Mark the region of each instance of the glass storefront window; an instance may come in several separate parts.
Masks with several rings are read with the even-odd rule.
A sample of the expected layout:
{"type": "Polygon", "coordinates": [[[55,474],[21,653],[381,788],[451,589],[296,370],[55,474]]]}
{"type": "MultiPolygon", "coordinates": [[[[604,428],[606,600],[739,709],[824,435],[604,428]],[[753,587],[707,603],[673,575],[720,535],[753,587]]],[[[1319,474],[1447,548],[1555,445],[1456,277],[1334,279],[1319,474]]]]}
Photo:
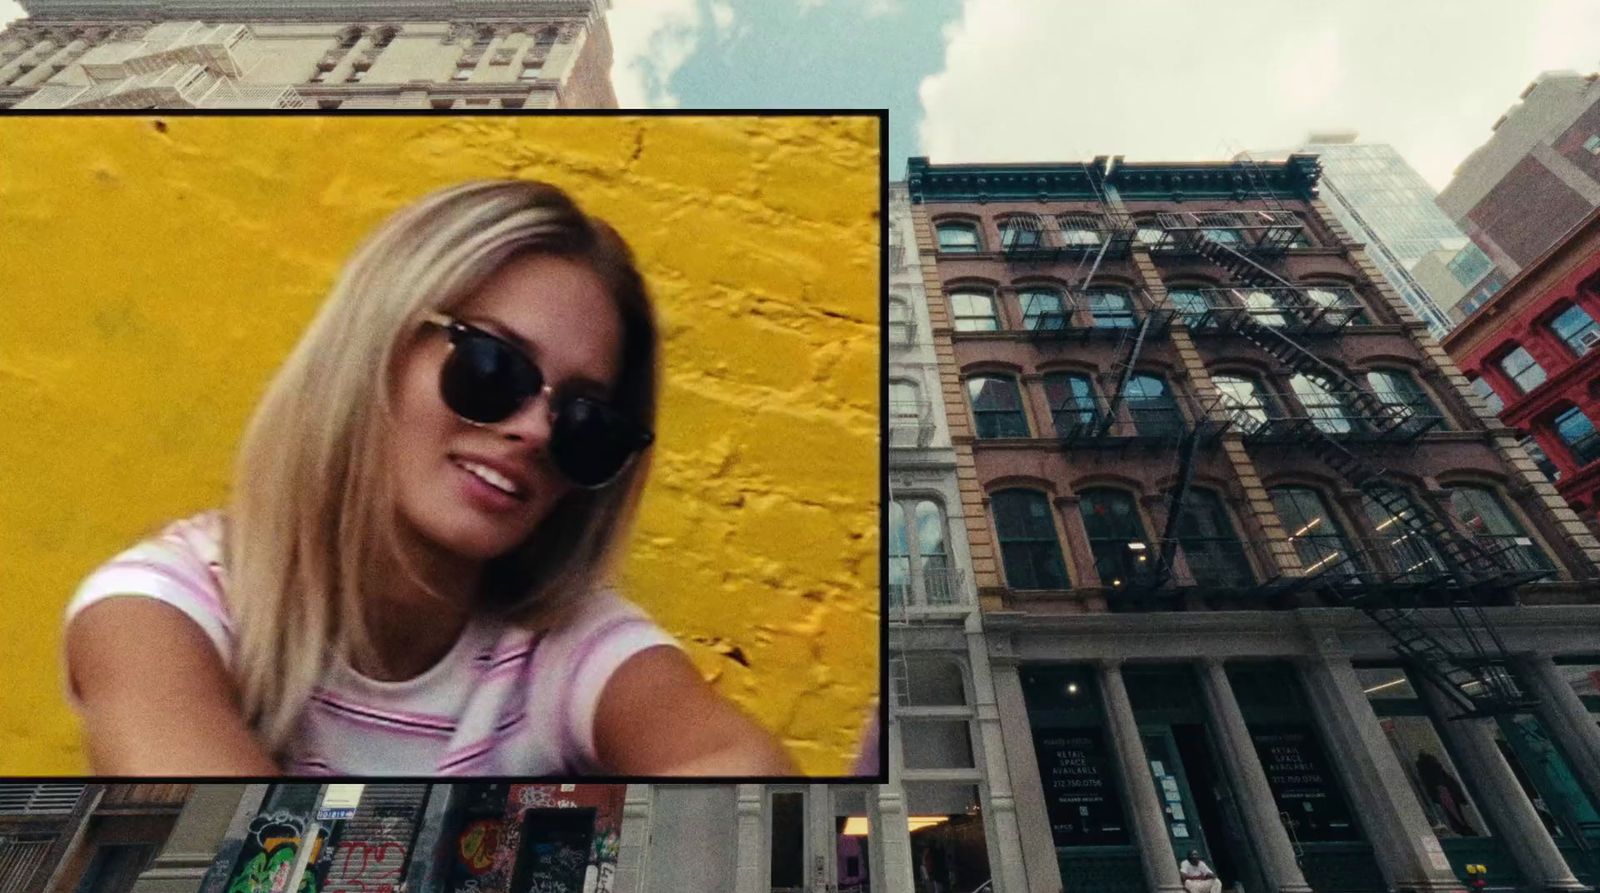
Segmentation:
{"type": "Polygon", "coordinates": [[[1021,668],[1019,674],[1027,709],[1052,838],[1058,848],[1131,845],[1131,836],[1114,768],[1114,756],[1101,714],[1095,674],[1091,668],[1079,666],[1035,665],[1021,668]]]}
{"type": "Polygon", "coordinates": [[[905,788],[915,893],[963,893],[974,890],[992,878],[991,874],[979,791],[975,784],[916,781],[905,781],[905,788]]]}
{"type": "Polygon", "coordinates": [[[1357,669],[1357,674],[1379,720],[1380,724],[1428,818],[1434,834],[1441,839],[1489,836],[1488,828],[1462,782],[1462,778],[1404,672],[1398,668],[1357,669]]]}
{"type": "Polygon", "coordinates": [[[975,766],[969,723],[964,720],[941,720],[913,719],[902,715],[900,721],[904,769],[938,769],[971,768],[975,766]]]}

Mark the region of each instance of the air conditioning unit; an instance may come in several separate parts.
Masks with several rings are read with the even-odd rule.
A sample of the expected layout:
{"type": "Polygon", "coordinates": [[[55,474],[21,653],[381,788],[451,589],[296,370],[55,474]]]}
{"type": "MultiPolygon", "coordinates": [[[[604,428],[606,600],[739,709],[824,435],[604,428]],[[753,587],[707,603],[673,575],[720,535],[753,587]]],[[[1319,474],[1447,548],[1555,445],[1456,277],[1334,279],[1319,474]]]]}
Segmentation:
{"type": "Polygon", "coordinates": [[[1579,353],[1582,354],[1586,353],[1597,345],[1600,345],[1600,328],[1584,330],[1578,337],[1579,353]]]}

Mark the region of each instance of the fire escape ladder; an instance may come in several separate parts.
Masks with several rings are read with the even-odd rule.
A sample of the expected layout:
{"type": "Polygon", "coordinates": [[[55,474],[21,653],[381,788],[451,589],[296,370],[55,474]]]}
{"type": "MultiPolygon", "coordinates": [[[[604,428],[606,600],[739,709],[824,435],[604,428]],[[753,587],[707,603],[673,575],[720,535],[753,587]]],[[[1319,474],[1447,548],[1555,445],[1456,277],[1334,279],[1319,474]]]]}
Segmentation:
{"type": "Polygon", "coordinates": [[[1111,368],[1117,384],[1110,397],[1104,418],[1100,422],[1097,435],[1105,435],[1115,422],[1120,405],[1123,400],[1141,354],[1145,339],[1155,315],[1146,311],[1142,316],[1136,329],[1125,329],[1116,352],[1117,358],[1111,368]],[[1124,358],[1124,345],[1130,343],[1124,358]]]}
{"type": "Polygon", "coordinates": [[[1111,244],[1111,233],[1108,226],[1106,231],[1102,232],[1099,248],[1094,252],[1092,261],[1087,272],[1082,278],[1079,287],[1081,291],[1087,293],[1111,244]]]}
{"type": "Polygon", "coordinates": [[[1159,561],[1156,571],[1155,587],[1163,586],[1171,576],[1177,545],[1177,533],[1184,502],[1193,480],[1196,456],[1200,440],[1200,425],[1196,424],[1186,432],[1179,446],[1179,460],[1177,478],[1168,500],[1167,515],[1162,534],[1159,561]]]}

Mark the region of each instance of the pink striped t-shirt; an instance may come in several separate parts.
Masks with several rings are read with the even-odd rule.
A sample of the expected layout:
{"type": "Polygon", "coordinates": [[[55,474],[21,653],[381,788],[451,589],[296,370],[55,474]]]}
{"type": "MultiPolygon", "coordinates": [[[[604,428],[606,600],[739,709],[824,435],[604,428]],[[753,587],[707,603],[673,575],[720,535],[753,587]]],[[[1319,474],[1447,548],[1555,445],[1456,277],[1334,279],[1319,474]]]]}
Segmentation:
{"type": "MultiPolygon", "coordinates": [[[[308,704],[285,768],[293,774],[548,775],[600,771],[592,733],[596,706],[606,681],[626,659],[648,647],[679,644],[636,606],[611,590],[593,594],[567,625],[541,635],[475,617],[443,660],[415,678],[398,682],[371,680],[336,660],[308,704]]],[[[90,604],[114,596],[149,596],[176,607],[201,627],[230,667],[234,648],[234,629],[222,598],[222,512],[212,511],[175,523],[97,569],[83,582],[67,608],[67,621],[90,604]]]]}

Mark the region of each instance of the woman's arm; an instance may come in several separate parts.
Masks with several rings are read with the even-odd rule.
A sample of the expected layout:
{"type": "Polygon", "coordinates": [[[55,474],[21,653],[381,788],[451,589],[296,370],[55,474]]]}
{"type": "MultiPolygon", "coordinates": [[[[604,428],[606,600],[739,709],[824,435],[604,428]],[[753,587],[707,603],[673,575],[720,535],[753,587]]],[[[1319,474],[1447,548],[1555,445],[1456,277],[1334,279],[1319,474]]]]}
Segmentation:
{"type": "Polygon", "coordinates": [[[713,776],[718,775],[794,775],[798,769],[774,737],[706,683],[684,653],[668,645],[644,649],[621,664],[602,689],[595,714],[595,746],[600,760],[609,772],[617,774],[713,776]]]}
{"type": "Polygon", "coordinates": [[[216,649],[199,625],[171,605],[146,597],[111,597],[84,608],[67,626],[65,644],[69,684],[79,699],[92,770],[97,775],[275,775],[282,772],[250,732],[237,706],[234,687],[216,649]]]}

